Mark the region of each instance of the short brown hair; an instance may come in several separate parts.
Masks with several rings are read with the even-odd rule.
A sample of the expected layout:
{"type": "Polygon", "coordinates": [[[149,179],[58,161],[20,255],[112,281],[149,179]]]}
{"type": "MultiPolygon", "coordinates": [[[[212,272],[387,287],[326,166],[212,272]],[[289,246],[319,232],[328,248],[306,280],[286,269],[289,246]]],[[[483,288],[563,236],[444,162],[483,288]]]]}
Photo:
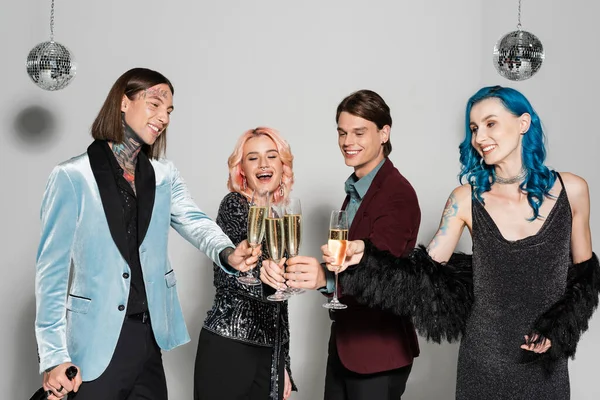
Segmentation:
{"type": "MultiPolygon", "coordinates": [[[[341,101],[336,112],[336,124],[339,120],[339,117],[342,112],[346,112],[372,122],[376,125],[378,129],[382,129],[385,125],[392,126],[392,119],[389,106],[385,102],[381,96],[375,92],[370,90],[360,90],[351,94],[341,101]]],[[[383,145],[384,156],[386,157],[392,152],[392,147],[390,137],[383,145]]]]}
{"type": "MultiPolygon", "coordinates": [[[[99,140],[107,140],[116,143],[122,143],[124,135],[121,111],[121,107],[123,95],[126,95],[132,101],[138,93],[159,84],[167,84],[174,95],[174,89],[170,81],[164,76],[158,72],[144,68],[133,68],[119,77],[110,90],[104,103],[92,125],[91,132],[93,138],[99,140]]],[[[142,145],[142,151],[150,158],[158,158],[164,154],[166,150],[166,140],[167,128],[157,139],[153,145],[142,145]]]]}

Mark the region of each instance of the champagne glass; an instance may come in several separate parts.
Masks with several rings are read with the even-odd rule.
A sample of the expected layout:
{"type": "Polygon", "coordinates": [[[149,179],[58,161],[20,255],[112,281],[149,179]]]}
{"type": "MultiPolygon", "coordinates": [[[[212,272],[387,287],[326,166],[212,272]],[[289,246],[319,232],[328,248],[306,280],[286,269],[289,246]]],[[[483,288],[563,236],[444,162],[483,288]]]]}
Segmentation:
{"type": "MultiPolygon", "coordinates": [[[[269,196],[268,192],[261,192],[254,190],[249,206],[247,226],[247,236],[249,245],[254,249],[262,243],[265,232],[265,219],[267,214],[269,201],[269,196]]],[[[253,286],[260,285],[261,281],[253,275],[253,269],[239,275],[237,279],[240,283],[253,286]]]]}
{"type": "MultiPolygon", "coordinates": [[[[298,255],[301,242],[302,226],[302,215],[300,198],[288,198],[285,208],[284,224],[285,230],[287,252],[290,258],[298,255]]],[[[301,294],[305,292],[304,289],[287,287],[286,292],[293,295],[301,294]]]]}
{"type": "MultiPolygon", "coordinates": [[[[285,253],[285,236],[284,213],[284,208],[280,205],[276,204],[272,204],[269,208],[268,216],[265,220],[266,236],[267,249],[272,260],[279,264],[285,253]]],[[[280,301],[287,300],[291,295],[287,293],[279,285],[275,293],[267,297],[268,300],[273,301],[280,301]]]]}
{"type": "MultiPolygon", "coordinates": [[[[342,266],[346,256],[346,250],[348,238],[348,223],[346,211],[342,210],[334,210],[331,214],[328,244],[328,248],[335,260],[332,264],[334,266],[342,266]]],[[[336,270],[335,275],[335,282],[332,300],[327,303],[323,304],[323,307],[330,309],[344,309],[348,307],[339,301],[337,296],[338,278],[338,274],[336,270]]]]}

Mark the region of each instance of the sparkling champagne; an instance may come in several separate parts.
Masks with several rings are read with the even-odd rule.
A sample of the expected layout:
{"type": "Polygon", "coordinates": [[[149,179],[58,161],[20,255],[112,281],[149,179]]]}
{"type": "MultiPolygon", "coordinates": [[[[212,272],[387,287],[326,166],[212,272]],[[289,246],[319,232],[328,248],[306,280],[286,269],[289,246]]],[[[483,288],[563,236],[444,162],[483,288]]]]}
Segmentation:
{"type": "Polygon", "coordinates": [[[268,250],[270,255],[273,260],[277,262],[283,258],[285,249],[284,218],[265,218],[266,228],[266,238],[268,250]]]}
{"type": "Polygon", "coordinates": [[[290,256],[294,256],[298,255],[301,242],[302,216],[298,214],[287,214],[284,218],[285,232],[287,249],[290,256]]]}
{"type": "Polygon", "coordinates": [[[332,265],[341,266],[345,258],[348,236],[348,229],[330,229],[329,233],[328,248],[332,255],[337,260],[332,265]]]}
{"type": "Polygon", "coordinates": [[[267,207],[251,206],[249,210],[248,217],[248,243],[252,246],[258,246],[262,242],[265,232],[265,219],[267,212],[267,207]]]}

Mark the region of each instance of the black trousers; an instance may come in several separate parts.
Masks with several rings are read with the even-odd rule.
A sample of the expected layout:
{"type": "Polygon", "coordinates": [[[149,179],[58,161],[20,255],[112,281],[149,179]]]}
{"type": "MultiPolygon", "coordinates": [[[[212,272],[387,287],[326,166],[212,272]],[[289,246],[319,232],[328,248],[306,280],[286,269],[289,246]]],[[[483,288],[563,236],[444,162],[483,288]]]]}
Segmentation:
{"type": "Polygon", "coordinates": [[[400,400],[405,390],[407,380],[412,368],[412,364],[404,367],[388,371],[372,374],[359,374],[345,368],[341,362],[337,350],[335,342],[335,337],[332,336],[329,343],[329,352],[326,371],[325,388],[324,400],[400,400]]]}
{"type": "Polygon", "coordinates": [[[167,400],[167,386],[162,361],[161,351],[155,340],[150,324],[133,319],[125,318],[114,354],[107,368],[97,379],[83,383],[76,394],[71,398],[79,400],[167,400]]]}
{"type": "MultiPolygon", "coordinates": [[[[269,400],[270,387],[272,356],[273,348],[247,344],[215,334],[203,328],[200,334],[195,364],[194,379],[194,400],[269,400]]],[[[282,399],[284,386],[284,370],[285,366],[283,350],[280,355],[278,380],[279,379],[278,399],[282,399]]]]}

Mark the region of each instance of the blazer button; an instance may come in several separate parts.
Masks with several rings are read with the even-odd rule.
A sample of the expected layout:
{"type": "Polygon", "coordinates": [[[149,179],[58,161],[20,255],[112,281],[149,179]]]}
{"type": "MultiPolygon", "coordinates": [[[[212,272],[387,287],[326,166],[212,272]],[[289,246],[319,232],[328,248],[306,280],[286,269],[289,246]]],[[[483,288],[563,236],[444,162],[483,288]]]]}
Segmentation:
{"type": "Polygon", "coordinates": [[[124,279],[128,279],[129,278],[129,274],[126,272],[124,273],[122,274],[124,275],[122,275],[124,279]]]}
{"type": "Polygon", "coordinates": [[[123,305],[119,305],[118,308],[119,311],[123,311],[125,308],[125,306],[123,305]]]}

